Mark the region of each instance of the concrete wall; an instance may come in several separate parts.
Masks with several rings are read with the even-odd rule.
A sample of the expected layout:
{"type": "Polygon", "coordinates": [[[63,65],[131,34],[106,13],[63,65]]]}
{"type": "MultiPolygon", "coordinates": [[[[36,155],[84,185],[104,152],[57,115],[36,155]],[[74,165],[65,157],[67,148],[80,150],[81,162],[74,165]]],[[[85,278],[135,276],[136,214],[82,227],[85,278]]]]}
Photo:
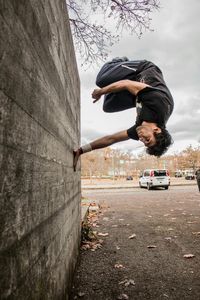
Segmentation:
{"type": "Polygon", "coordinates": [[[0,0],[0,299],[68,299],[67,292],[78,252],[80,233],[80,171],[74,173],[72,167],[72,149],[79,144],[79,80],[70,29],[66,9],[65,0],[0,0]]]}

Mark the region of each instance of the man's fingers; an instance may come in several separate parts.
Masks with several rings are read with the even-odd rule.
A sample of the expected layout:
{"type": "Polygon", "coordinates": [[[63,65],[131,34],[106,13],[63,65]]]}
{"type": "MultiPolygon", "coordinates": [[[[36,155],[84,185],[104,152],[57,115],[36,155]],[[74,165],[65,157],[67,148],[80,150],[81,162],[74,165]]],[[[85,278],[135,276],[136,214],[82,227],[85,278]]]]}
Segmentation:
{"type": "Polygon", "coordinates": [[[76,170],[76,164],[75,159],[76,155],[76,151],[73,151],[73,163],[74,173],[76,170]]]}
{"type": "Polygon", "coordinates": [[[101,96],[93,94],[92,93],[92,98],[96,100],[99,100],[101,96]]]}
{"type": "Polygon", "coordinates": [[[77,163],[78,161],[79,155],[78,151],[75,151],[74,149],[73,154],[73,167],[75,172],[76,170],[77,163]]]}

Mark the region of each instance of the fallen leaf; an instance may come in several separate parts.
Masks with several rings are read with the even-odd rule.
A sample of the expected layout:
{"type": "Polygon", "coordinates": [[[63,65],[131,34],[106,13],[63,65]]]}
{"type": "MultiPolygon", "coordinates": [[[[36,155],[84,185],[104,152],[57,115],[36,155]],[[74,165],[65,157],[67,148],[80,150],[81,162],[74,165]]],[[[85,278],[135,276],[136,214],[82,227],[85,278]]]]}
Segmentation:
{"type": "Polygon", "coordinates": [[[103,219],[104,221],[108,221],[110,219],[108,217],[104,217],[103,219]]]}
{"type": "Polygon", "coordinates": [[[182,257],[187,258],[189,258],[187,259],[195,257],[195,255],[191,254],[186,254],[182,257]]]}
{"type": "Polygon", "coordinates": [[[104,237],[110,235],[107,233],[100,233],[102,232],[98,233],[98,236],[103,236],[104,237]]]}
{"type": "Polygon", "coordinates": [[[115,227],[118,227],[118,225],[112,225],[113,229],[115,227]]]}
{"type": "Polygon", "coordinates": [[[134,280],[130,279],[126,279],[124,280],[120,282],[119,281],[119,285],[120,285],[124,284],[127,288],[129,285],[135,285],[135,284],[134,280]]]}
{"type": "Polygon", "coordinates": [[[99,239],[100,240],[90,241],[86,241],[82,242],[81,249],[82,250],[86,250],[91,249],[91,251],[96,251],[98,249],[102,248],[102,246],[103,240],[99,239]]]}
{"type": "Polygon", "coordinates": [[[125,286],[134,285],[135,285],[135,284],[134,280],[130,279],[126,282],[128,283],[125,283],[125,286]]]}
{"type": "Polygon", "coordinates": [[[165,214],[162,216],[166,217],[170,215],[171,214],[165,214]]]}
{"type": "Polygon", "coordinates": [[[154,245],[148,245],[147,248],[151,249],[156,248],[158,247],[154,245]]]}
{"type": "Polygon", "coordinates": [[[133,234],[127,238],[132,239],[136,237],[136,234],[133,234]]]}
{"type": "Polygon", "coordinates": [[[121,264],[115,264],[114,267],[120,269],[126,268],[121,264]]]}
{"type": "Polygon", "coordinates": [[[117,248],[115,249],[120,250],[120,247],[118,246],[115,247],[117,248]]]}
{"type": "Polygon", "coordinates": [[[81,248],[82,250],[86,250],[91,248],[89,244],[85,244],[81,246],[81,248]]]}
{"type": "Polygon", "coordinates": [[[90,206],[89,208],[89,212],[94,213],[99,211],[99,206],[90,206]]]}
{"type": "Polygon", "coordinates": [[[91,246],[91,249],[92,247],[91,251],[94,251],[103,247],[102,246],[100,243],[97,243],[91,246]]]}
{"type": "Polygon", "coordinates": [[[126,224],[126,226],[130,226],[130,224],[126,224]]]}
{"type": "Polygon", "coordinates": [[[127,294],[122,294],[120,295],[119,295],[117,299],[120,300],[128,300],[129,298],[127,294]]]}
{"type": "Polygon", "coordinates": [[[125,284],[127,281],[127,279],[124,280],[118,283],[120,285],[125,284]]]}
{"type": "Polygon", "coordinates": [[[86,294],[83,292],[79,292],[78,295],[80,297],[82,297],[86,294]]]}
{"type": "Polygon", "coordinates": [[[200,235],[200,232],[192,232],[193,235],[200,235]]]}
{"type": "Polygon", "coordinates": [[[165,240],[167,240],[171,241],[172,238],[170,237],[165,237],[165,240]]]}
{"type": "Polygon", "coordinates": [[[172,228],[168,228],[168,231],[173,231],[175,229],[172,228]]]}
{"type": "Polygon", "coordinates": [[[124,219],[119,219],[119,221],[124,221],[124,219]]]}

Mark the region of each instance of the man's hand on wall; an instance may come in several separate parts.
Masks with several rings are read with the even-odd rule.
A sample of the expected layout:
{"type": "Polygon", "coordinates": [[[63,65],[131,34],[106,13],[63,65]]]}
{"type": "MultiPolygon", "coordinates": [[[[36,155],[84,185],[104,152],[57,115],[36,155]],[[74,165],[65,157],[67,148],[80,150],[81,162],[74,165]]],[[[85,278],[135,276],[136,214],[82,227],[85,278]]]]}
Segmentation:
{"type": "Polygon", "coordinates": [[[78,162],[79,157],[82,153],[80,148],[76,150],[73,150],[73,165],[74,171],[76,171],[76,167],[78,162]]]}

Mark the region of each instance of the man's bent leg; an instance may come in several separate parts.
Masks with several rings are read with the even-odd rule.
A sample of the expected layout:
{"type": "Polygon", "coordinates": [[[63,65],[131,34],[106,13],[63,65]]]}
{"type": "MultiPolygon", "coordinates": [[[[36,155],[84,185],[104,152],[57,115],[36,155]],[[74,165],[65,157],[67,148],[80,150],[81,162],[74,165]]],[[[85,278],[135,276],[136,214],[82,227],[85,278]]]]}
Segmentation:
{"type": "Polygon", "coordinates": [[[99,72],[96,79],[96,85],[102,88],[114,82],[116,82],[120,80],[128,79],[132,80],[136,80],[137,72],[138,67],[141,62],[141,60],[135,61],[114,61],[116,60],[109,62],[104,65],[99,72]]]}
{"type": "Polygon", "coordinates": [[[105,95],[103,107],[104,112],[108,112],[109,113],[122,111],[127,109],[134,108],[136,105],[136,97],[129,92],[127,91],[121,91],[123,92],[113,93],[112,93],[105,95]]]}

